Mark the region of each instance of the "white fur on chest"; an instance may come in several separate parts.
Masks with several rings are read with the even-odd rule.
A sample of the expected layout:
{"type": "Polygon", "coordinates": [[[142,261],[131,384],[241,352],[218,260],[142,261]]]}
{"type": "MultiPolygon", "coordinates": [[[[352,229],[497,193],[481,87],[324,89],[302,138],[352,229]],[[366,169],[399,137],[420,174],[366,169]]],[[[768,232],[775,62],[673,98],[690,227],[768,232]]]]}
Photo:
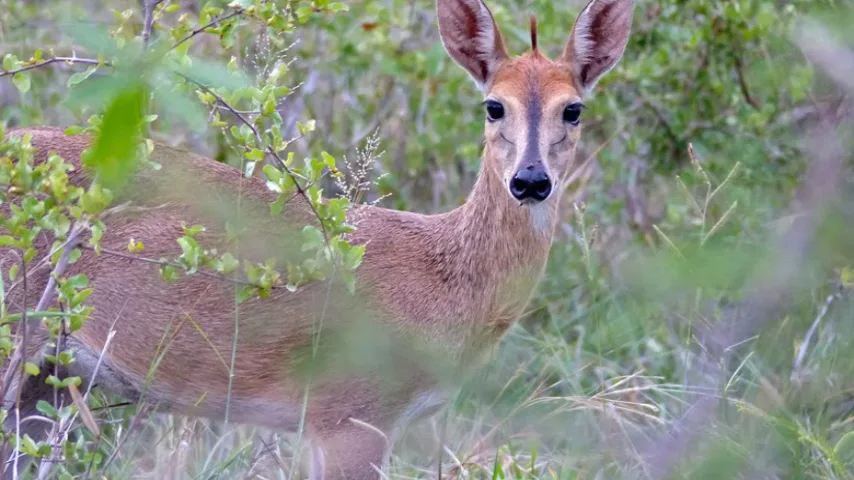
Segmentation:
{"type": "Polygon", "coordinates": [[[532,229],[538,234],[543,234],[547,233],[551,224],[551,212],[549,207],[544,201],[528,207],[528,211],[532,229]]]}

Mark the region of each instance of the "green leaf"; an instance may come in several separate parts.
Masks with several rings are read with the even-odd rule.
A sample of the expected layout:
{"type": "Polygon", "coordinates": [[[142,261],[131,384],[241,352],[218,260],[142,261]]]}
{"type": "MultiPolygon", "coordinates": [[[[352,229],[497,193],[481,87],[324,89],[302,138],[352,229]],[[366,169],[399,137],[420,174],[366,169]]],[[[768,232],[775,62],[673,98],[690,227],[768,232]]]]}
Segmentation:
{"type": "Polygon", "coordinates": [[[201,264],[202,254],[202,250],[197,242],[193,238],[186,236],[177,239],[177,243],[181,246],[182,252],[180,259],[185,266],[189,267],[189,273],[194,273],[201,264]]]}
{"type": "Polygon", "coordinates": [[[247,286],[249,285],[243,287],[238,291],[237,296],[237,300],[239,304],[247,300],[256,294],[257,287],[252,286],[247,286]]]}
{"type": "MultiPolygon", "coordinates": [[[[102,188],[101,184],[97,183],[93,183],[90,187],[80,198],[80,205],[85,213],[97,214],[102,212],[112,202],[113,196],[110,190],[102,188]]],[[[100,234],[96,237],[93,224],[93,233],[92,240],[100,239],[100,234]]]]}
{"type": "Polygon", "coordinates": [[[347,272],[342,273],[342,278],[348,291],[351,295],[355,294],[356,288],[356,280],[354,274],[347,272]]]}
{"type": "Polygon", "coordinates": [[[361,264],[365,250],[365,245],[358,245],[354,246],[351,246],[344,256],[344,264],[345,268],[352,271],[356,269],[361,264]]]}
{"type": "Polygon", "coordinates": [[[61,385],[64,388],[70,385],[78,386],[79,387],[82,383],[82,379],[78,376],[74,376],[72,377],[68,377],[62,380],[61,385]]]}
{"type": "Polygon", "coordinates": [[[336,162],[335,158],[331,156],[331,155],[324,151],[321,154],[325,165],[331,170],[335,170],[336,168],[336,162]]]}
{"type": "Polygon", "coordinates": [[[25,365],[25,371],[28,375],[37,376],[38,376],[40,371],[38,366],[31,362],[26,362],[25,365]]]}
{"type": "MultiPolygon", "coordinates": [[[[249,160],[256,161],[258,161],[263,160],[264,156],[264,152],[254,147],[251,151],[245,154],[245,158],[249,160]]],[[[266,173],[266,166],[264,170],[266,173]]]]}
{"type": "Polygon", "coordinates": [[[29,435],[25,433],[22,439],[22,445],[20,445],[21,450],[25,453],[31,456],[36,457],[38,456],[38,448],[35,442],[29,435]]]}
{"type": "Polygon", "coordinates": [[[283,174],[279,169],[272,165],[266,165],[263,167],[263,171],[269,180],[273,182],[277,182],[281,179],[283,174]]]}
{"type": "Polygon", "coordinates": [[[302,251],[315,250],[323,247],[324,241],[323,233],[317,228],[311,225],[307,225],[302,230],[302,236],[304,240],[304,243],[302,247],[302,251]]]}
{"type": "Polygon", "coordinates": [[[143,251],[145,247],[144,243],[140,241],[136,241],[135,239],[131,238],[128,243],[127,250],[132,253],[137,253],[143,251]]]}
{"type": "Polygon", "coordinates": [[[88,78],[97,70],[98,66],[96,65],[92,65],[84,71],[76,73],[70,76],[67,82],[67,87],[72,87],[80,83],[88,78]]]}
{"type": "Polygon", "coordinates": [[[308,19],[308,18],[313,12],[312,7],[306,6],[302,6],[297,8],[295,12],[300,23],[305,23],[308,19]]]}
{"type": "Polygon", "coordinates": [[[82,126],[78,126],[74,125],[76,126],[71,126],[67,128],[64,130],[64,134],[68,136],[74,136],[78,135],[83,132],[84,128],[82,126]]]}
{"type": "Polygon", "coordinates": [[[69,302],[72,308],[81,305],[91,294],[93,290],[91,288],[89,289],[81,290],[75,294],[69,302]]]}
{"type": "Polygon", "coordinates": [[[146,89],[141,83],[126,89],[115,96],[105,112],[101,124],[101,128],[88,155],[83,160],[86,167],[93,168],[101,182],[109,188],[113,189],[126,183],[138,160],[137,155],[137,149],[141,141],[141,130],[146,93],[146,89]]]}
{"type": "Polygon", "coordinates": [[[14,263],[10,268],[8,272],[10,282],[11,281],[15,281],[16,278],[20,267],[20,263],[14,263]]]}
{"type": "Polygon", "coordinates": [[[56,409],[48,402],[44,400],[39,400],[36,405],[36,409],[45,416],[49,418],[57,418],[58,413],[56,409]]]}
{"type": "Polygon", "coordinates": [[[74,248],[69,255],[68,262],[69,264],[73,264],[77,262],[77,259],[78,261],[82,254],[81,250],[74,248]]]}
{"type": "Polygon", "coordinates": [[[270,115],[274,112],[276,107],[276,103],[272,100],[267,100],[264,104],[262,108],[262,113],[269,116],[270,115]]]}
{"type": "Polygon", "coordinates": [[[217,269],[219,272],[224,274],[231,273],[239,267],[239,261],[229,252],[227,252],[220,257],[220,261],[217,269]]]}
{"type": "Polygon", "coordinates": [[[192,225],[188,227],[186,225],[182,225],[182,227],[184,234],[191,237],[195,237],[198,234],[206,230],[204,226],[196,224],[197,225],[192,225]]]}
{"type": "Polygon", "coordinates": [[[176,268],[170,265],[161,266],[160,271],[161,278],[168,283],[172,283],[176,282],[179,278],[178,272],[176,268]]]}
{"type": "Polygon", "coordinates": [[[20,62],[16,56],[10,53],[4,56],[2,64],[4,70],[9,71],[17,69],[20,65],[20,62]]]}
{"type": "Polygon", "coordinates": [[[270,204],[270,210],[271,216],[276,216],[280,215],[286,202],[286,195],[280,195],[274,202],[270,204]]]}
{"type": "Polygon", "coordinates": [[[27,93],[30,89],[31,84],[29,72],[24,72],[13,75],[12,79],[13,83],[16,87],[22,94],[27,93]]]}
{"type": "Polygon", "coordinates": [[[65,285],[71,288],[75,289],[79,289],[83,288],[87,286],[89,281],[88,276],[84,274],[78,274],[69,278],[65,281],[65,285]]]}

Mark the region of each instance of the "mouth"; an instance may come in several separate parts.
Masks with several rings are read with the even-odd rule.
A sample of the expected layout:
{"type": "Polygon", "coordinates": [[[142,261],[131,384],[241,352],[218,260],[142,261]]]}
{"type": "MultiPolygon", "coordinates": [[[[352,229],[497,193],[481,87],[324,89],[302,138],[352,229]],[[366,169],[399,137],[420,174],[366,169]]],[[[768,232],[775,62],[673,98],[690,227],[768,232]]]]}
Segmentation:
{"type": "Polygon", "coordinates": [[[532,198],[528,198],[521,200],[516,200],[519,202],[519,206],[522,207],[531,207],[538,204],[542,203],[542,201],[540,200],[536,200],[532,198]]]}

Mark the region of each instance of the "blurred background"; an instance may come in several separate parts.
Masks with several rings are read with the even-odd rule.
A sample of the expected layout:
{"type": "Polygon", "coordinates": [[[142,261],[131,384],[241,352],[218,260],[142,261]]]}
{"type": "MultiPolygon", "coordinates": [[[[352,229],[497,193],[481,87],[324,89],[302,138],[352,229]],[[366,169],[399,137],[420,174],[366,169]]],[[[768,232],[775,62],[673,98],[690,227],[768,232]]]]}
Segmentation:
{"type": "MultiPolygon", "coordinates": [[[[567,194],[546,274],[525,317],[498,346],[486,371],[454,397],[450,412],[409,428],[394,454],[389,478],[436,478],[441,463],[441,478],[854,478],[854,303],[854,224],[847,98],[854,87],[853,4],[846,0],[636,0],[632,35],[625,55],[586,101],[579,159],[588,160],[567,194]]],[[[298,158],[333,154],[346,174],[360,178],[361,201],[424,213],[445,212],[463,203],[477,176],[484,118],[480,94],[465,72],[451,61],[440,44],[432,0],[233,2],[170,1],[157,4],[151,38],[163,45],[179,45],[185,68],[215,82],[234,69],[260,85],[287,67],[277,79],[291,88],[275,102],[282,139],[302,137],[287,147],[298,158]],[[287,12],[278,24],[239,13],[196,33],[214,19],[254,3],[287,12]],[[315,131],[300,129],[313,119],[315,131]]],[[[223,427],[200,420],[149,416],[136,425],[136,411],[110,413],[117,432],[134,423],[134,438],[96,447],[110,459],[109,478],[291,478],[294,439],[255,429],[223,427]]],[[[50,56],[97,58],[97,42],[132,43],[143,34],[144,11],[139,2],[122,0],[37,1],[0,0],[0,53],[26,62],[38,48],[50,56]]],[[[91,81],[112,73],[106,66],[79,77],[90,65],[57,63],[29,71],[26,80],[0,77],[0,125],[83,125],[104,103],[91,81]]],[[[149,138],[240,166],[229,128],[219,128],[201,94],[174,103],[169,91],[193,91],[152,72],[149,138]]],[[[539,18],[540,48],[554,59],[561,52],[583,2],[575,0],[492,0],[488,3],[513,55],[529,48],[528,14],[539,18]]],[[[338,187],[330,180],[324,193],[332,196],[338,187]]],[[[236,124],[227,111],[221,121],[236,124]]]]}

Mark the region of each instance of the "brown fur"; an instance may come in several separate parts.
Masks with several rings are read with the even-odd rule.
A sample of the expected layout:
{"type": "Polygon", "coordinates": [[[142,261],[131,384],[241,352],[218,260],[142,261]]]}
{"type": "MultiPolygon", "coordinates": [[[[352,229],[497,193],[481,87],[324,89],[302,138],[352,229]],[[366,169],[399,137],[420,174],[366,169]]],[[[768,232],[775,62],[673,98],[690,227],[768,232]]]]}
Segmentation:
{"type": "MultiPolygon", "coordinates": [[[[384,464],[400,418],[414,418],[435,409],[442,360],[455,369],[476,365],[521,315],[544,269],[557,219],[562,186],[572,169],[580,128],[569,127],[560,120],[565,103],[581,98],[572,63],[548,61],[539,51],[508,59],[497,29],[482,12],[480,0],[438,0],[440,28],[450,53],[483,82],[486,97],[499,98],[507,107],[506,121],[486,125],[486,144],[479,179],[465,204],[445,214],[425,215],[360,205],[349,212],[349,220],[359,226],[348,240],[368,247],[358,274],[358,292],[352,297],[323,283],[309,284],[296,293],[277,288],[271,298],[250,300],[238,307],[239,328],[229,410],[231,420],[293,431],[300,419],[305,388],[310,388],[305,429],[314,446],[312,478],[377,479],[375,468],[384,464]],[[553,194],[539,205],[522,206],[508,192],[507,181],[527,150],[528,128],[537,128],[542,161],[556,182],[553,194]],[[378,334],[364,341],[375,363],[358,364],[360,351],[346,353],[364,328],[378,334]],[[476,35],[493,28],[497,35],[484,62],[476,35]],[[308,384],[305,368],[319,358],[323,362],[308,384]],[[323,322],[317,354],[312,353],[313,334],[323,322]],[[538,127],[525,123],[536,112],[538,127]]],[[[86,250],[66,274],[87,273],[94,292],[88,301],[96,309],[83,328],[67,340],[78,352],[78,367],[71,372],[137,401],[142,398],[174,413],[224,418],[236,317],[233,283],[195,274],[170,285],[160,279],[155,265],[86,250]],[[90,369],[101,355],[111,330],[117,331],[95,379],[90,369]]],[[[117,201],[150,208],[109,216],[102,245],[107,250],[124,251],[130,237],[145,244],[144,257],[156,258],[180,255],[175,238],[181,235],[181,222],[205,224],[202,246],[236,247],[225,242],[223,223],[240,221],[245,230],[237,254],[257,260],[291,257],[298,227],[313,220],[309,207],[299,196],[288,203],[283,219],[269,219],[268,204],[276,198],[259,178],[245,178],[238,170],[174,148],[158,144],[152,157],[165,167],[159,172],[138,174],[117,201]]],[[[9,135],[31,134],[39,163],[54,151],[79,167],[79,157],[90,141],[83,137],[67,137],[57,128],[14,129],[9,135]]],[[[14,312],[25,302],[31,309],[47,282],[49,268],[31,271],[26,300],[20,287],[9,299],[14,312]]],[[[27,407],[46,395],[32,386],[23,396],[27,407]]],[[[3,272],[18,259],[9,249],[0,251],[3,272]]],[[[80,167],[72,177],[81,186],[90,180],[80,167]]],[[[40,254],[52,245],[50,238],[39,238],[40,254]]],[[[631,0],[617,0],[620,8],[630,8],[631,0]]]]}

